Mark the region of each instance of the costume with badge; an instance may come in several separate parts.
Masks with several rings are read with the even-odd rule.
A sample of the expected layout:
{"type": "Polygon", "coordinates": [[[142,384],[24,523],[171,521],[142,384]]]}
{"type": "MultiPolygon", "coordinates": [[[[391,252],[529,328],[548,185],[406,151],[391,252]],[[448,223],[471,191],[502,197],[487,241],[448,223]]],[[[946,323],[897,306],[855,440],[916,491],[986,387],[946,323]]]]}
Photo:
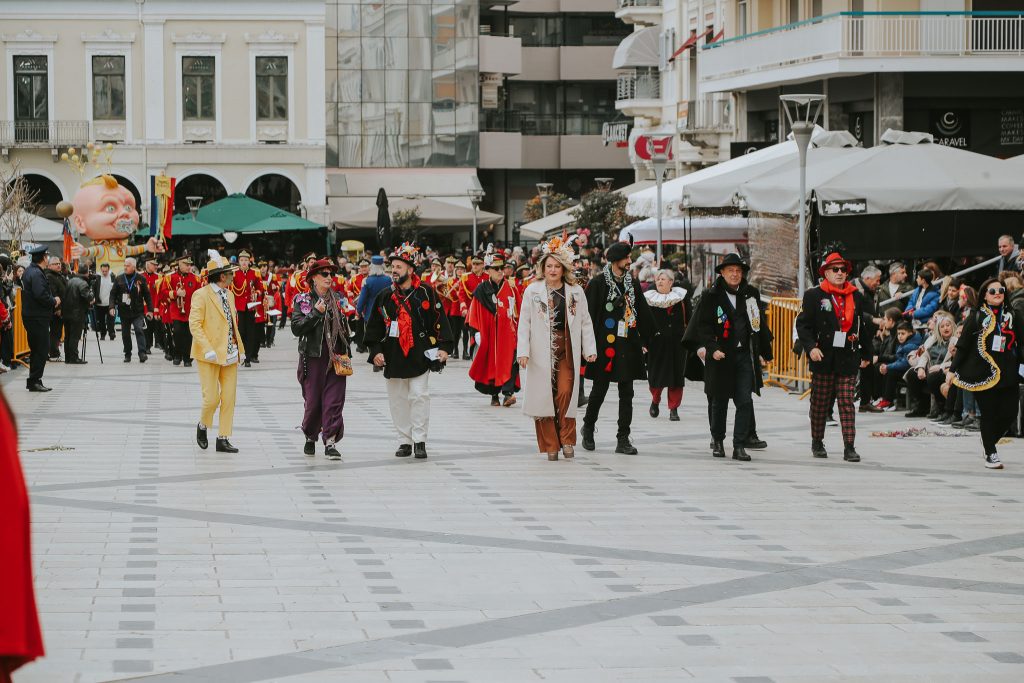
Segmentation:
{"type": "Polygon", "coordinates": [[[182,274],[180,265],[192,266],[192,260],[188,257],[178,260],[178,269],[169,276],[169,284],[166,295],[169,303],[168,307],[173,331],[174,365],[183,364],[188,367],[192,365],[192,360],[190,354],[193,340],[189,325],[193,295],[202,287],[199,278],[190,271],[182,274]]]}
{"type": "MultiPolygon", "coordinates": [[[[475,336],[474,331],[466,318],[467,318],[476,288],[490,277],[484,272],[478,273],[468,272],[460,277],[458,291],[460,316],[462,316],[464,321],[462,332],[463,352],[463,360],[469,360],[475,352],[475,336]]],[[[483,259],[473,259],[481,262],[483,259]]]]}
{"type": "MultiPolygon", "coordinates": [[[[249,367],[252,362],[258,363],[259,341],[257,337],[256,309],[263,304],[263,286],[258,271],[250,267],[244,268],[239,267],[234,273],[233,280],[230,287],[234,297],[241,337],[249,354],[244,363],[245,367],[249,367]]],[[[241,251],[238,258],[248,257],[251,262],[252,256],[248,251],[241,251]]]]}
{"type": "MultiPolygon", "coordinates": [[[[837,287],[824,278],[819,286],[808,289],[804,294],[801,311],[796,320],[796,329],[802,351],[809,355],[815,347],[823,353],[820,361],[811,360],[809,366],[812,373],[810,420],[811,424],[812,452],[816,457],[825,457],[823,442],[826,420],[832,409],[833,402],[837,403],[844,446],[849,460],[853,460],[856,431],[854,402],[856,394],[856,383],[861,361],[871,361],[872,349],[870,335],[864,333],[864,302],[861,294],[851,282],[837,287]]],[[[819,276],[824,277],[827,269],[833,266],[843,266],[849,274],[853,266],[837,252],[831,252],[824,258],[819,268],[819,276]]]]}
{"type": "MultiPolygon", "coordinates": [[[[478,348],[468,374],[474,381],[476,390],[492,397],[492,404],[497,406],[499,393],[505,396],[505,406],[511,406],[515,401],[514,394],[519,391],[518,365],[515,358],[520,300],[513,282],[504,277],[497,282],[489,278],[476,287],[466,322],[479,334],[478,348]]],[[[485,267],[488,272],[501,272],[505,262],[499,257],[492,257],[485,267]]]]}

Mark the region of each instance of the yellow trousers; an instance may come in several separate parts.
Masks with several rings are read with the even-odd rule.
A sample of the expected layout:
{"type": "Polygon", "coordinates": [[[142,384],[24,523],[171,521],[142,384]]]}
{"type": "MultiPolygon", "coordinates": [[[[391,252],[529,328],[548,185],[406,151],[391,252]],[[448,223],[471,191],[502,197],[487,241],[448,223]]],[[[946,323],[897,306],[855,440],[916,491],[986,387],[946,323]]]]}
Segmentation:
{"type": "Polygon", "coordinates": [[[219,405],[220,413],[218,436],[227,437],[232,436],[233,417],[235,406],[238,363],[223,365],[196,360],[202,393],[202,407],[200,423],[208,428],[212,426],[215,413],[219,405]]]}

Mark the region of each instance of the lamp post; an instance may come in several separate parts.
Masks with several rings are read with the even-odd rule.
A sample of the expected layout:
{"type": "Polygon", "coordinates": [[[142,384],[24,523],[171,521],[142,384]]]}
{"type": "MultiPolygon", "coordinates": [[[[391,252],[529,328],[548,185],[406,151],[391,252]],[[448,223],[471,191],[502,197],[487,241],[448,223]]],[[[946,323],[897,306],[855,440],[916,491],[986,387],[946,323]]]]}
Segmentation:
{"type": "Polygon", "coordinates": [[[468,192],[473,208],[472,250],[474,257],[477,253],[478,209],[486,193],[481,189],[470,189],[468,192]]]}
{"type": "Polygon", "coordinates": [[[793,94],[780,96],[787,120],[798,148],[800,169],[800,175],[798,252],[799,256],[798,273],[798,294],[802,299],[806,286],[807,245],[806,206],[806,166],[807,152],[813,131],[824,106],[825,96],[820,94],[793,94]]]}
{"type": "Polygon", "coordinates": [[[662,187],[663,177],[669,161],[667,145],[657,148],[652,137],[648,137],[647,141],[651,164],[655,172],[656,188],[656,197],[657,239],[656,260],[657,268],[661,267],[663,252],[663,224],[662,187]]]}
{"type": "Polygon", "coordinates": [[[547,203],[553,188],[553,183],[544,182],[535,184],[542,203],[542,217],[547,217],[547,203]]]}
{"type": "Polygon", "coordinates": [[[189,212],[193,220],[196,220],[198,211],[202,204],[203,197],[199,196],[186,196],[187,205],[188,205],[189,212]]]}

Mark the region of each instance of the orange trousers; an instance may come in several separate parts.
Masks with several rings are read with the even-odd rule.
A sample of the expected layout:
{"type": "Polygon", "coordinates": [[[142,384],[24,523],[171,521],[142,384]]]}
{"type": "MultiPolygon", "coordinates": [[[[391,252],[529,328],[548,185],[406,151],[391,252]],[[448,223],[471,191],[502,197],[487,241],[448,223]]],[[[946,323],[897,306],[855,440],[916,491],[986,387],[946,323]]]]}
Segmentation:
{"type": "Polygon", "coordinates": [[[562,417],[574,407],[573,402],[577,399],[574,389],[574,380],[575,376],[571,343],[564,325],[562,329],[554,333],[554,343],[556,354],[552,361],[555,368],[552,379],[552,394],[555,412],[555,416],[535,419],[535,425],[539,450],[543,453],[554,453],[559,451],[562,446],[575,446],[577,441],[576,418],[562,417]]]}

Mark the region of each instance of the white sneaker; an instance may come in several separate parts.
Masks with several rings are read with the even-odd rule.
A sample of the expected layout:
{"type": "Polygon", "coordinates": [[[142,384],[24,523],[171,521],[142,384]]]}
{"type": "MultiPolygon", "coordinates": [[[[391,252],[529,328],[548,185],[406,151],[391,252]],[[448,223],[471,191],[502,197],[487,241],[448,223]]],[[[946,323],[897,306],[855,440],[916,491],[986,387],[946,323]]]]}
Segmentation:
{"type": "Polygon", "coordinates": [[[11,368],[2,363],[0,363],[0,374],[6,373],[6,372],[10,371],[11,368]]]}
{"type": "Polygon", "coordinates": [[[993,453],[987,455],[985,459],[985,467],[991,469],[1002,469],[1003,466],[999,457],[997,453],[993,453]]]}
{"type": "Polygon", "coordinates": [[[826,419],[826,426],[829,426],[834,427],[839,426],[839,424],[837,420],[833,417],[830,417],[826,419]]]}

